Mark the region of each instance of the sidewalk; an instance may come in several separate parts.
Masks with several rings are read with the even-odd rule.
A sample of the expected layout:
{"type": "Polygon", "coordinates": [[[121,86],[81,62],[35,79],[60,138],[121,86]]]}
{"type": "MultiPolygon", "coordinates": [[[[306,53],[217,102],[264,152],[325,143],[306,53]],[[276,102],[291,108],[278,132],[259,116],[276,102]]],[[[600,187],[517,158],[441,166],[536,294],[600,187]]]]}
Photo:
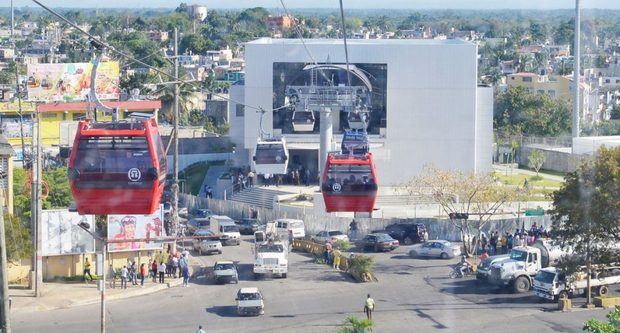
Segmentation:
{"type": "MultiPolygon", "coordinates": [[[[12,299],[11,309],[12,313],[26,313],[51,310],[99,303],[101,300],[101,295],[97,288],[97,282],[83,283],[61,283],[52,282],[48,283],[44,283],[42,289],[42,297],[38,298],[33,297],[33,290],[10,289],[9,294],[12,299]]],[[[135,286],[128,283],[127,289],[120,289],[120,280],[116,280],[116,288],[112,288],[110,281],[106,286],[106,301],[115,300],[144,295],[182,285],[182,278],[166,278],[165,283],[161,284],[152,282],[152,279],[145,280],[145,287],[135,286]]]]}

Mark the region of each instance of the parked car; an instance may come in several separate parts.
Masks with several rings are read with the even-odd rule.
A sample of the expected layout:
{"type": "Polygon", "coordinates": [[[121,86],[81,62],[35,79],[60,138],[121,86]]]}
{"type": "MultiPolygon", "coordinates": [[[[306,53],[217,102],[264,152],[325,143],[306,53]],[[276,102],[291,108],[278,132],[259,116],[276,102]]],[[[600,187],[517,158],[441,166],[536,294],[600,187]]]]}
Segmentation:
{"type": "Polygon", "coordinates": [[[256,316],[264,314],[264,301],[263,297],[258,288],[254,287],[247,288],[242,288],[238,290],[236,299],[237,303],[237,311],[238,315],[254,315],[256,316]]]}
{"type": "Polygon", "coordinates": [[[222,254],[222,243],[215,235],[212,231],[206,229],[202,229],[197,231],[192,235],[196,236],[205,237],[211,237],[209,238],[205,238],[193,239],[192,242],[193,249],[202,255],[204,253],[215,253],[222,254]]]}
{"type": "Polygon", "coordinates": [[[372,233],[363,238],[360,243],[360,247],[364,250],[372,250],[376,252],[385,251],[390,251],[396,249],[399,245],[399,241],[394,239],[389,235],[385,233],[372,233]]]}
{"type": "Polygon", "coordinates": [[[461,255],[461,250],[460,246],[445,240],[432,240],[426,242],[422,244],[417,244],[413,246],[409,252],[409,255],[413,257],[429,257],[445,259],[452,258],[456,257],[461,255]]]}
{"type": "Polygon", "coordinates": [[[339,240],[348,241],[349,241],[349,237],[340,231],[335,230],[332,230],[328,231],[322,231],[311,237],[311,240],[317,243],[325,244],[328,241],[334,242],[339,240]]]}
{"type": "Polygon", "coordinates": [[[209,209],[196,209],[192,211],[191,216],[193,218],[208,218],[213,215],[214,215],[212,211],[209,209]]]}
{"type": "Polygon", "coordinates": [[[187,231],[191,234],[192,234],[198,231],[198,230],[209,229],[210,222],[208,218],[191,218],[187,224],[187,231]]]}
{"type": "Polygon", "coordinates": [[[410,245],[416,243],[420,243],[425,242],[428,238],[428,233],[425,225],[420,223],[416,224],[399,223],[388,226],[385,231],[387,233],[393,238],[397,240],[401,243],[405,245],[410,245]]]}
{"type": "Polygon", "coordinates": [[[259,223],[257,219],[249,218],[243,218],[241,221],[237,222],[237,224],[239,228],[239,232],[244,235],[253,235],[259,228],[259,223]]]}
{"type": "Polygon", "coordinates": [[[219,284],[220,283],[232,282],[233,280],[236,284],[239,282],[238,273],[237,269],[235,265],[232,261],[216,261],[213,269],[215,282],[219,284]]]}

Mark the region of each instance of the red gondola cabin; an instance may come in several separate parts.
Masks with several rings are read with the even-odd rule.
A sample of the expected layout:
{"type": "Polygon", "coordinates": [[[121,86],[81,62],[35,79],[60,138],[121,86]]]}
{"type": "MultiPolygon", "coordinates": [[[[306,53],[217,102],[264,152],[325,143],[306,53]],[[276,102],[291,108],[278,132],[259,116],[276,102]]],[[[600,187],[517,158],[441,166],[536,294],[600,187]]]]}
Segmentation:
{"type": "Polygon", "coordinates": [[[324,169],[321,184],[322,192],[327,212],[372,212],[374,208],[378,187],[376,173],[371,152],[361,156],[345,155],[330,153],[327,158],[326,165],[324,169]]]}
{"type": "Polygon", "coordinates": [[[88,120],[79,122],[69,162],[69,175],[71,190],[79,213],[100,215],[117,214],[151,214],[158,210],[166,179],[167,167],[164,147],[154,119],[137,121],[97,123],[88,120]]]}

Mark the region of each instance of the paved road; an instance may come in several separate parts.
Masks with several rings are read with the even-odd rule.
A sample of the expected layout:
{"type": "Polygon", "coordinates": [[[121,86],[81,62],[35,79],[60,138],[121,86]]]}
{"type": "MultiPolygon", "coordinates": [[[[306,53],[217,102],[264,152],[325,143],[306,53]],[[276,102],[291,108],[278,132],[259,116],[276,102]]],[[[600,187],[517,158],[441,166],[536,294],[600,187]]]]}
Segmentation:
{"type": "MultiPolygon", "coordinates": [[[[314,263],[313,259],[303,254],[292,253],[290,257],[291,265],[287,279],[270,278],[254,281],[251,272],[251,249],[249,241],[244,241],[240,247],[224,247],[224,254],[197,258],[206,266],[211,266],[217,259],[231,259],[239,262],[241,280],[238,285],[213,285],[209,269],[196,268],[197,274],[189,288],[174,288],[154,294],[130,299],[109,302],[108,322],[109,332],[194,332],[200,323],[210,332],[334,332],[348,315],[363,316],[362,309],[366,293],[372,294],[377,303],[375,332],[479,332],[489,329],[499,329],[503,332],[522,332],[526,331],[547,332],[581,332],[582,323],[590,317],[604,318],[607,311],[601,310],[560,313],[551,310],[554,305],[541,303],[530,295],[514,295],[477,287],[473,280],[451,280],[446,278],[453,261],[411,259],[406,254],[408,249],[402,248],[392,253],[374,254],[379,283],[359,284],[352,281],[348,276],[314,263]],[[266,312],[265,316],[240,318],[235,315],[235,293],[239,287],[258,286],[265,296],[266,312]]],[[[14,332],[90,332],[99,329],[99,307],[95,305],[38,313],[34,315],[13,315],[14,332]]]]}

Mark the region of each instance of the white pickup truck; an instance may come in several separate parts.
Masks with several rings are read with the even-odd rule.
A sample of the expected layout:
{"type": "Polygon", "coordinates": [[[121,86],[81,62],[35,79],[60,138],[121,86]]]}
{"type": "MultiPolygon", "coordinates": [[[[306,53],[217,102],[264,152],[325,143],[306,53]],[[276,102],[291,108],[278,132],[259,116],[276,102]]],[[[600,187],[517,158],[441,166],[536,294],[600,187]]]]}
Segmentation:
{"type": "MultiPolygon", "coordinates": [[[[557,301],[560,298],[571,297],[585,292],[587,288],[587,271],[583,267],[581,271],[568,276],[560,269],[553,267],[548,267],[540,270],[534,279],[534,291],[535,295],[541,298],[557,301]]],[[[590,284],[594,294],[600,296],[608,295],[610,285],[620,284],[620,266],[609,267],[593,269],[594,276],[590,280],[590,284]]]]}

